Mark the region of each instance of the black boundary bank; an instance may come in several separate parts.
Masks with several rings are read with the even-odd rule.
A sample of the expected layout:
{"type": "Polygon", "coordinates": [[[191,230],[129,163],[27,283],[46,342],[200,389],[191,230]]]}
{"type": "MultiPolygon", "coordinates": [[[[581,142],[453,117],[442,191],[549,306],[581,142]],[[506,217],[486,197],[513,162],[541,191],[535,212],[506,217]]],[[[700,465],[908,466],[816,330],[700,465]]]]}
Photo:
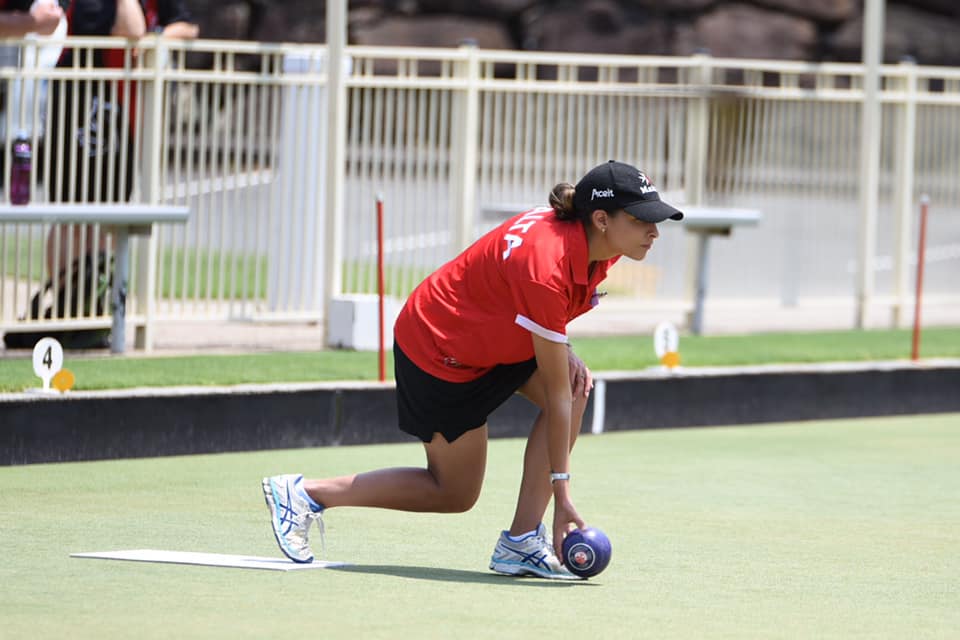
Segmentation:
{"type": "MultiPolygon", "coordinates": [[[[333,383],[310,385],[247,386],[228,388],[155,389],[107,392],[78,392],[52,397],[28,393],[0,395],[0,465],[89,460],[416,441],[397,429],[393,385],[333,383]]],[[[583,422],[583,432],[743,424],[892,415],[960,412],[960,361],[947,361],[940,364],[881,363],[854,365],[704,369],[667,374],[660,371],[600,374],[583,422]]],[[[490,437],[526,436],[536,411],[526,400],[515,396],[490,417],[490,437]]]]}

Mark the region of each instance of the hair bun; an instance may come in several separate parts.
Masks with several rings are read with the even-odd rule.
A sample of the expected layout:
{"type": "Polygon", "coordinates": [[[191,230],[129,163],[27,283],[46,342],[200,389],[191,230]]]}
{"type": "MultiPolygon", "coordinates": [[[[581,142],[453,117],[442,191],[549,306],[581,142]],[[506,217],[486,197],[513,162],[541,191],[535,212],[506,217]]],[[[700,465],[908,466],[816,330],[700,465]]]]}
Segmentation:
{"type": "Polygon", "coordinates": [[[572,184],[564,182],[556,184],[551,192],[549,198],[549,204],[554,210],[558,219],[563,220],[571,220],[576,218],[576,213],[573,202],[574,200],[575,188],[572,184]]]}

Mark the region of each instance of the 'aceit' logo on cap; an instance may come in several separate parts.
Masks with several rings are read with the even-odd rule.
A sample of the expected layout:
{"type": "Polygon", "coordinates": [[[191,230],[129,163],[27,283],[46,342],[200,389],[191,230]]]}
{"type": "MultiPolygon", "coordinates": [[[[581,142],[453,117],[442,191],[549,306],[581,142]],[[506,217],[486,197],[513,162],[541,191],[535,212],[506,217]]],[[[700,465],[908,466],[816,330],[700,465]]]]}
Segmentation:
{"type": "Polygon", "coordinates": [[[592,189],[591,197],[591,201],[600,198],[614,198],[614,193],[613,189],[606,189],[600,190],[596,189],[592,189]]]}

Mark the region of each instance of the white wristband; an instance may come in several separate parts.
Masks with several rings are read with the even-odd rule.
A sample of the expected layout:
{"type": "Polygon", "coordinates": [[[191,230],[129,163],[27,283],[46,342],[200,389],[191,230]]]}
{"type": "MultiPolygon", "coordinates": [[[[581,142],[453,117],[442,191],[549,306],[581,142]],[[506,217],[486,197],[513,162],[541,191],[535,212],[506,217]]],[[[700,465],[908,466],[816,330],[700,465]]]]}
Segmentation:
{"type": "Polygon", "coordinates": [[[559,480],[565,480],[570,481],[570,473],[566,472],[562,473],[551,472],[550,476],[551,484],[559,480]]]}

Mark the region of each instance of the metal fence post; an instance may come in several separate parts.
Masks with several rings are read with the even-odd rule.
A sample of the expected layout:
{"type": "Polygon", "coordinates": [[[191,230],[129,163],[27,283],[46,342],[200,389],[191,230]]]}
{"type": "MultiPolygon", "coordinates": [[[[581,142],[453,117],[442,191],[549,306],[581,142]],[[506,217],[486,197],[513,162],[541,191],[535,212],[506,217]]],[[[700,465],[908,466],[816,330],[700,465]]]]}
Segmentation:
{"type": "MultiPolygon", "coordinates": [[[[690,99],[687,106],[684,160],[684,204],[690,206],[703,206],[704,200],[709,134],[709,93],[712,77],[711,56],[705,52],[700,52],[692,56],[698,64],[691,68],[690,86],[696,90],[696,96],[690,99]]],[[[686,326],[695,334],[699,335],[702,330],[702,299],[697,285],[704,280],[698,276],[705,261],[707,247],[706,238],[696,234],[687,241],[686,298],[690,307],[687,313],[686,326]]]]}
{"type": "MultiPolygon", "coordinates": [[[[163,157],[165,74],[169,59],[169,50],[164,39],[157,37],[154,41],[156,46],[142,51],[145,67],[153,72],[151,79],[143,82],[143,121],[139,123],[142,128],[142,163],[140,175],[141,201],[151,205],[160,204],[162,197],[161,177],[163,164],[163,157]]],[[[156,305],[158,242],[156,225],[152,224],[150,234],[142,241],[146,249],[138,253],[137,281],[138,305],[143,315],[143,323],[135,328],[135,348],[151,352],[153,343],[153,321],[156,305]]]]}
{"type": "Polygon", "coordinates": [[[909,299],[911,295],[910,286],[911,226],[914,214],[915,150],[917,119],[917,93],[918,81],[916,65],[913,58],[907,57],[901,61],[903,101],[900,110],[896,144],[896,192],[894,201],[897,208],[897,243],[895,257],[895,302],[893,320],[894,327],[905,327],[911,320],[909,299]]]}
{"type": "Polygon", "coordinates": [[[332,151],[328,142],[329,93],[326,86],[320,84],[319,73],[330,73],[329,60],[315,52],[300,51],[283,55],[282,74],[288,82],[283,85],[277,160],[276,196],[271,215],[275,226],[268,243],[267,300],[269,311],[281,313],[297,312],[318,319],[325,314],[327,261],[330,249],[327,226],[334,215],[326,209],[328,158],[332,151]]]}
{"type": "Polygon", "coordinates": [[[474,240],[476,212],[476,193],[479,111],[478,97],[479,63],[476,43],[466,40],[459,49],[466,54],[466,59],[458,64],[458,76],[465,81],[465,88],[458,93],[455,102],[455,111],[452,118],[454,138],[452,151],[453,167],[451,173],[454,206],[458,208],[453,239],[455,253],[464,249],[474,240]]]}
{"type": "Polygon", "coordinates": [[[876,254],[878,196],[882,129],[881,124],[882,115],[880,97],[880,65],[882,61],[885,0],[866,0],[864,12],[863,47],[863,97],[860,152],[860,172],[861,241],[858,290],[857,295],[856,328],[866,328],[869,308],[872,301],[875,281],[874,266],[876,254]]]}
{"type": "Polygon", "coordinates": [[[326,276],[323,299],[324,334],[329,335],[330,306],[332,299],[342,292],[342,272],[345,165],[346,159],[346,127],[347,121],[345,51],[347,40],[347,0],[328,0],[326,4],[327,48],[327,99],[328,109],[327,134],[326,192],[325,197],[326,230],[324,248],[326,276]]]}
{"type": "Polygon", "coordinates": [[[706,181],[706,174],[709,128],[709,89],[712,77],[711,55],[701,51],[693,56],[698,65],[690,68],[691,72],[690,84],[697,94],[688,101],[687,112],[687,130],[685,150],[684,177],[684,186],[685,204],[692,206],[702,206],[706,181]]]}

